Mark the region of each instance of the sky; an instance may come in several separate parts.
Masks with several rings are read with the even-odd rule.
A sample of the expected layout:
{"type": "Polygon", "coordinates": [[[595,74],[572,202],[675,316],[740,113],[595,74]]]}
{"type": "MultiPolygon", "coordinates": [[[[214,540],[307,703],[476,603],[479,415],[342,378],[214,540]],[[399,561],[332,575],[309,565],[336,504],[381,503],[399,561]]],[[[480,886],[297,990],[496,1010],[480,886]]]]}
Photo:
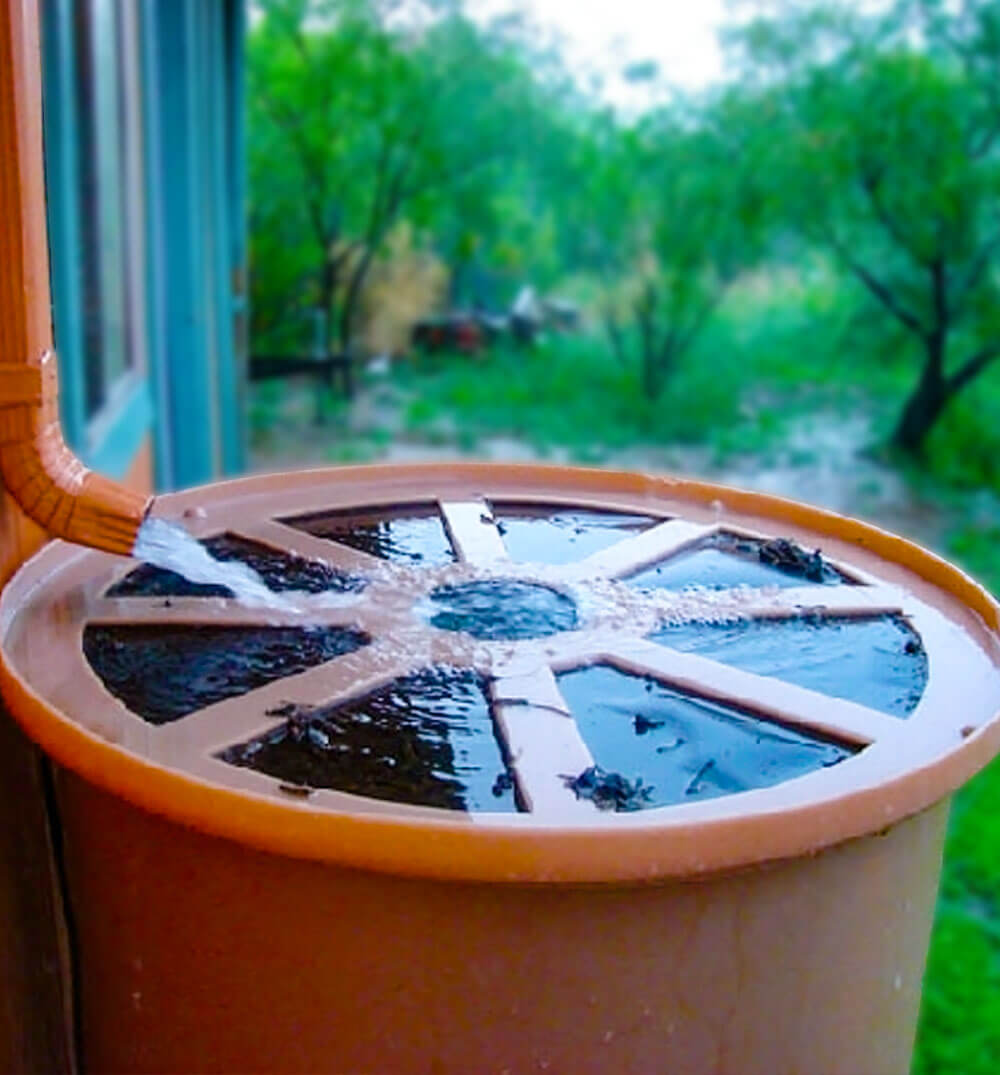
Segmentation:
{"type": "Polygon", "coordinates": [[[725,17],[725,0],[467,0],[467,11],[481,19],[522,6],[541,24],[556,28],[565,35],[567,60],[575,70],[600,70],[606,79],[604,94],[615,103],[627,105],[637,92],[620,78],[620,69],[629,64],[649,60],[657,61],[662,75],[671,83],[689,90],[700,90],[723,75],[722,59],[715,34],[725,17]]]}

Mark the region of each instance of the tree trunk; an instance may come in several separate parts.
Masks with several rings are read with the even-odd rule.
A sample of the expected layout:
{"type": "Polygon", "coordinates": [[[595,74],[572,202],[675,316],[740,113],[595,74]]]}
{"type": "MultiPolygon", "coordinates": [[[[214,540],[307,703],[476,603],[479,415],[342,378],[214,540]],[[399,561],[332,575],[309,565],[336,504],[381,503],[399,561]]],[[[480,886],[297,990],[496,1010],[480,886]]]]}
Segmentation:
{"type": "Polygon", "coordinates": [[[643,390],[647,399],[654,400],[658,398],[662,389],[662,384],[653,335],[648,325],[641,323],[640,328],[642,375],[643,390]]]}
{"type": "Polygon", "coordinates": [[[655,296],[648,286],[645,292],[635,305],[636,319],[639,333],[642,385],[646,399],[657,399],[662,389],[662,380],[658,364],[657,334],[655,320],[655,296]]]}
{"type": "Polygon", "coordinates": [[[623,330],[612,312],[606,312],[603,319],[610,346],[617,361],[623,366],[628,365],[628,354],[623,330]]]}
{"type": "Polygon", "coordinates": [[[325,261],[320,282],[320,295],[319,306],[325,312],[327,329],[324,344],[324,351],[329,355],[331,338],[330,327],[334,324],[333,311],[339,279],[340,259],[328,255],[325,261]]]}
{"type": "Polygon", "coordinates": [[[356,310],[367,275],[374,260],[376,249],[376,243],[370,243],[364,250],[350,278],[342,306],[339,322],[339,337],[342,354],[350,353],[356,310]]]}
{"type": "Polygon", "coordinates": [[[905,404],[898,423],[891,439],[892,444],[908,454],[918,457],[922,455],[926,439],[932,428],[944,411],[954,393],[943,373],[943,342],[933,338],[927,342],[927,358],[919,382],[905,404]]]}

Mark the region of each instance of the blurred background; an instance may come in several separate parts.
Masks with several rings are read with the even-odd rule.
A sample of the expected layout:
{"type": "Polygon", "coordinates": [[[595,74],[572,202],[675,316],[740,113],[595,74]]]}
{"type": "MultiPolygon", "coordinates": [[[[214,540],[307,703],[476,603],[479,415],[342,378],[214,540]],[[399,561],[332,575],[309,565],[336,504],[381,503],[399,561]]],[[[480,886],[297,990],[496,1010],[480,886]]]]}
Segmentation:
{"type": "Polygon", "coordinates": [[[250,466],[454,456],[564,461],[695,472],[811,499],[879,521],[957,556],[988,581],[1000,581],[989,552],[1000,533],[999,486],[1000,328],[996,268],[1000,245],[1000,14],[992,3],[601,5],[543,0],[514,6],[496,0],[285,0],[251,4],[247,59],[249,214],[250,466]]]}
{"type": "MultiPolygon", "coordinates": [[[[1000,166],[1000,6],[993,0],[677,2],[537,0],[42,0],[47,176],[54,304],[66,437],[90,466],[121,476],[141,462],[161,490],[241,472],[326,464],[467,456],[576,463],[692,474],[814,501],[885,525],[941,551],[997,590],[1000,583],[1000,166]]],[[[995,765],[957,799],[914,1070],[991,1075],[1000,1065],[1000,774],[995,765]]]]}

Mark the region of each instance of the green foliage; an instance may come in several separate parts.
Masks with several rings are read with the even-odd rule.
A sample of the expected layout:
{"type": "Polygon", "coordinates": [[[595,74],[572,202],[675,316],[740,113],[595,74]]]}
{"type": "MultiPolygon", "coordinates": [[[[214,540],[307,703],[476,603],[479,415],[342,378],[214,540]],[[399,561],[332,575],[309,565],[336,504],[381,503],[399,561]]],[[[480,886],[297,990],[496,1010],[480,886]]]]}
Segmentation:
{"type": "MultiPolygon", "coordinates": [[[[529,351],[498,347],[484,356],[442,355],[397,365],[392,380],[410,400],[406,416],[409,434],[448,440],[457,428],[484,436],[517,437],[543,452],[566,450],[575,459],[593,461],[630,448],[685,445],[705,447],[717,462],[734,455],[767,452],[779,444],[788,426],[806,407],[843,410],[873,405],[867,394],[859,405],[857,362],[844,344],[852,327],[851,311],[830,288],[830,276],[819,270],[810,284],[773,277],[748,278],[736,284],[657,400],[647,396],[638,364],[617,362],[598,333],[570,336],[550,335],[529,351]]],[[[879,364],[879,374],[870,378],[875,398],[891,379],[890,366],[879,364]]]]}
{"type": "Polygon", "coordinates": [[[1000,1066],[1000,851],[1000,828],[995,824],[1000,808],[1000,763],[995,762],[956,797],[952,813],[937,917],[930,950],[913,1071],[915,1075],[992,1075],[1000,1066]]]}
{"type": "Polygon", "coordinates": [[[344,349],[352,343],[361,291],[393,225],[409,210],[418,227],[435,227],[448,257],[455,259],[476,245],[476,206],[491,221],[490,190],[503,156],[514,148],[516,118],[529,114],[533,85],[503,40],[485,38],[470,21],[445,10],[422,31],[406,33],[392,26],[391,11],[370,0],[268,0],[249,45],[252,299],[255,339],[279,332],[293,310],[313,306],[323,310],[344,349]]]}
{"type": "Polygon", "coordinates": [[[869,296],[883,317],[893,319],[909,333],[918,371],[893,436],[898,447],[917,454],[951,401],[1000,357],[1000,294],[995,269],[1000,240],[1000,98],[996,86],[1000,68],[1000,30],[995,7],[968,3],[959,15],[949,16],[941,4],[901,3],[884,15],[861,14],[842,7],[785,7],[776,18],[755,20],[739,35],[750,69],[766,76],[757,107],[771,128],[769,172],[780,186],[787,220],[807,241],[825,246],[869,296]]]}
{"type": "Polygon", "coordinates": [[[572,236],[568,244],[579,262],[597,276],[602,286],[599,313],[618,361],[637,364],[644,392],[651,400],[659,397],[732,281],[761,254],[768,198],[760,178],[758,145],[731,99],[697,110],[662,109],[625,126],[609,113],[598,113],[582,128],[574,150],[573,212],[563,219],[572,236]]]}

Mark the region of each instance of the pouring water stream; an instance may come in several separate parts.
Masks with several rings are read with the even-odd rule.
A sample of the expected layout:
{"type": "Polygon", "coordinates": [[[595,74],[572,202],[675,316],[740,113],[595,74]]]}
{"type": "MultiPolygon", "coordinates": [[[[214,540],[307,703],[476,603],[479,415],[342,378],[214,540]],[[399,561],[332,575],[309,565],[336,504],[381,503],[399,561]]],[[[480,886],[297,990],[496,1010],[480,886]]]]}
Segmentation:
{"type": "Polygon", "coordinates": [[[300,605],[289,596],[271,591],[254,569],[241,561],[224,561],[214,558],[202,544],[180,525],[161,518],[147,517],[141,525],[133,550],[134,557],[156,567],[178,573],[190,582],[223,586],[232,591],[237,601],[247,606],[260,607],[286,612],[302,612],[300,605]]]}

